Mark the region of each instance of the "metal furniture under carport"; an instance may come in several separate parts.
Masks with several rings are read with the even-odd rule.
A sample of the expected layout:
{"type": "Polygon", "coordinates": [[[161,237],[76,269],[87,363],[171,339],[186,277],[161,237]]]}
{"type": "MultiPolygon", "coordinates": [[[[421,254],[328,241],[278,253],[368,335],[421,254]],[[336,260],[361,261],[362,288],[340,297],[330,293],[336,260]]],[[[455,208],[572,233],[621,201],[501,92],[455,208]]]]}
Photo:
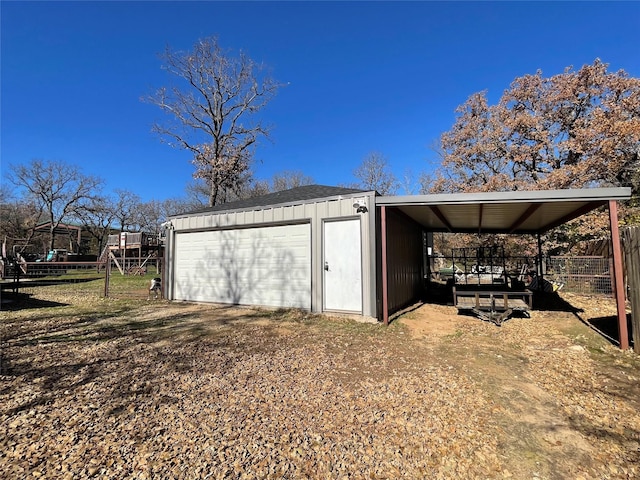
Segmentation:
{"type": "MultiPolygon", "coordinates": [[[[612,248],[618,323],[621,350],[629,349],[622,265],[622,257],[618,224],[618,201],[628,200],[631,196],[631,189],[624,187],[609,188],[492,192],[403,196],[382,196],[376,198],[376,206],[380,221],[380,238],[382,319],[386,325],[389,321],[389,293],[394,287],[390,282],[387,248],[387,238],[392,232],[387,232],[386,219],[390,211],[396,211],[420,225],[427,232],[525,234],[536,235],[538,244],[538,256],[542,256],[541,234],[601,207],[608,207],[612,248]]],[[[541,279],[543,272],[537,272],[541,279]]]]}

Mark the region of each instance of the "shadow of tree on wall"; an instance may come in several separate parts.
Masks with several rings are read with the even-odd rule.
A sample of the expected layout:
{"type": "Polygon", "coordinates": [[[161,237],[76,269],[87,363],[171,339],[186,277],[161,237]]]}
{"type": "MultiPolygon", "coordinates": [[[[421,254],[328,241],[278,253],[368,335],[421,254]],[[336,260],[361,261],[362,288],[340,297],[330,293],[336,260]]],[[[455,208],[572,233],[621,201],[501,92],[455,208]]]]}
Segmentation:
{"type": "Polygon", "coordinates": [[[260,264],[267,254],[264,239],[260,238],[252,239],[250,255],[239,255],[240,250],[244,248],[234,230],[225,230],[220,233],[221,239],[220,249],[209,248],[204,250],[204,256],[198,264],[198,271],[205,275],[208,285],[208,290],[203,288],[198,294],[203,298],[213,298],[221,302],[237,305],[250,303],[247,298],[255,291],[261,280],[260,264]]]}
{"type": "Polygon", "coordinates": [[[308,299],[303,297],[310,295],[310,285],[307,285],[309,289],[304,291],[294,290],[291,286],[296,285],[300,285],[300,281],[306,277],[310,279],[310,272],[305,271],[305,269],[310,269],[310,263],[303,267],[299,266],[295,260],[294,252],[288,251],[279,251],[277,263],[281,266],[280,276],[278,276],[280,296],[280,305],[284,307],[299,307],[308,303],[308,299]]]}
{"type": "Polygon", "coordinates": [[[310,285],[302,281],[310,276],[310,261],[301,262],[297,259],[295,248],[290,248],[285,241],[263,234],[260,229],[254,229],[249,236],[244,236],[237,230],[220,230],[213,236],[202,233],[202,241],[210,241],[208,245],[201,246],[199,256],[188,263],[179,258],[176,262],[176,298],[199,301],[208,301],[238,305],[253,305],[303,307],[309,305],[310,285]]]}
{"type": "MultiPolygon", "coordinates": [[[[193,263],[188,263],[177,255],[175,262],[175,277],[176,298],[180,300],[195,301],[205,301],[209,299],[213,301],[236,304],[240,304],[243,294],[243,289],[240,285],[238,267],[234,254],[238,249],[237,239],[227,231],[221,231],[219,235],[220,245],[214,245],[208,244],[199,250],[200,254],[193,263]]],[[[201,235],[206,241],[205,232],[189,234],[193,236],[201,235]]]]}

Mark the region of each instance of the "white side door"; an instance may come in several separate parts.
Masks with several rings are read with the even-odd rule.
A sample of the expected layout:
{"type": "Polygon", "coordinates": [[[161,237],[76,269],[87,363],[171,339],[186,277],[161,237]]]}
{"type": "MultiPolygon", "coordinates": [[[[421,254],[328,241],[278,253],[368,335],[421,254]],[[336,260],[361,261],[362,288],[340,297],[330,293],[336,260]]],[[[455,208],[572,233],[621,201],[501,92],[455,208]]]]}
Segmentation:
{"type": "Polygon", "coordinates": [[[362,312],[362,264],[360,218],[344,220],[326,221],[323,225],[323,309],[333,311],[362,312]]]}

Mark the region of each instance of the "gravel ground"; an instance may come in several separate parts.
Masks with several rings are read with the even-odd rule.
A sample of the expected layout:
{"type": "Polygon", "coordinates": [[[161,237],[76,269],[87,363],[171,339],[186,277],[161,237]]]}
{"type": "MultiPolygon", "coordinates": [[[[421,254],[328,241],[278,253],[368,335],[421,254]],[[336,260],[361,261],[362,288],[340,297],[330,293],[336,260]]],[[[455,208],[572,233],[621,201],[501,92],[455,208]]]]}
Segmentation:
{"type": "Polygon", "coordinates": [[[405,315],[388,327],[294,312],[152,302],[113,308],[113,313],[90,313],[92,309],[73,309],[79,299],[64,298],[70,306],[1,312],[3,366],[0,378],[0,478],[435,478],[628,479],[640,477],[640,432],[638,370],[640,362],[635,354],[617,350],[567,312],[536,311],[531,318],[511,319],[501,327],[457,314],[451,307],[427,305],[405,315]]]}

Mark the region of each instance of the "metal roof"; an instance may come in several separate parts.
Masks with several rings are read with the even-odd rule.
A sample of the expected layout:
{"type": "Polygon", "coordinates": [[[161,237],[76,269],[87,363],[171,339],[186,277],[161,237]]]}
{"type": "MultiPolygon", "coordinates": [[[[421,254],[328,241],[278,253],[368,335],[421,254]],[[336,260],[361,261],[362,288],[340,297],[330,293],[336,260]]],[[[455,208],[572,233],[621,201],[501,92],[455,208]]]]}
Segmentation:
{"type": "Polygon", "coordinates": [[[216,213],[233,211],[250,210],[272,207],[277,205],[303,203],[307,203],[313,200],[325,199],[328,197],[336,197],[367,192],[367,190],[363,190],[351,188],[319,185],[306,185],[287,190],[271,193],[259,196],[225,203],[188,212],[184,215],[207,213],[216,213]]]}
{"type": "Polygon", "coordinates": [[[428,230],[436,232],[497,233],[542,233],[607,204],[612,200],[618,201],[630,199],[632,189],[624,187],[615,188],[604,188],[495,192],[443,194],[407,196],[382,196],[376,198],[376,205],[396,208],[422,225],[428,230]]]}

